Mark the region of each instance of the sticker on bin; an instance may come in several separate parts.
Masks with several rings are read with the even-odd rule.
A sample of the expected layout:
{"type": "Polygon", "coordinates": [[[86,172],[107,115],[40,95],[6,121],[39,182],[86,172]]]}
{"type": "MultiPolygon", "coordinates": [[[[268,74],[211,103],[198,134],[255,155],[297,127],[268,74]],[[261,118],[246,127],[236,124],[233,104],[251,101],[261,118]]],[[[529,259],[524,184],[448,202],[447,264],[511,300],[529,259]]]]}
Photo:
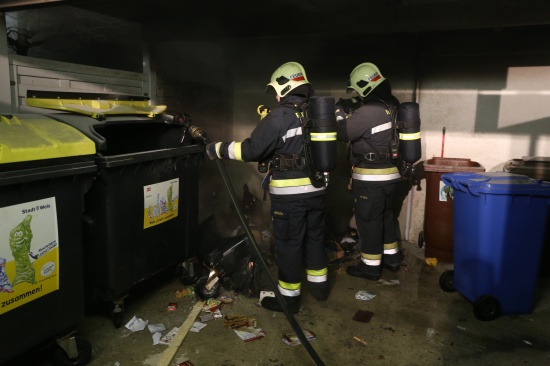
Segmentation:
{"type": "Polygon", "coordinates": [[[0,208],[0,237],[6,240],[0,240],[0,315],[39,298],[54,291],[59,290],[59,253],[57,219],[57,213],[55,197],[23,203],[11,206],[0,208]]]}
{"type": "Polygon", "coordinates": [[[179,198],[179,178],[146,186],[144,188],[144,229],[161,224],[178,216],[179,198]]]}
{"type": "Polygon", "coordinates": [[[453,191],[452,187],[447,186],[443,181],[439,181],[439,201],[445,202],[449,200],[448,199],[453,197],[453,191]]]}

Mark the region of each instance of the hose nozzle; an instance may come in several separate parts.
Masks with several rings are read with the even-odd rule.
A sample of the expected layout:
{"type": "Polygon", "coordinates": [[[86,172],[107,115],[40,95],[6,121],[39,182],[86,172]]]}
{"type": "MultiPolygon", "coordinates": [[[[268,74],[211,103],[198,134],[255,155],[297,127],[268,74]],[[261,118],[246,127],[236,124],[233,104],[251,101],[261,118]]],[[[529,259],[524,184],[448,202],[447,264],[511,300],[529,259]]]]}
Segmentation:
{"type": "Polygon", "coordinates": [[[206,133],[202,130],[202,128],[197,126],[191,125],[189,128],[190,133],[193,138],[200,141],[204,144],[206,145],[208,142],[206,133]]]}

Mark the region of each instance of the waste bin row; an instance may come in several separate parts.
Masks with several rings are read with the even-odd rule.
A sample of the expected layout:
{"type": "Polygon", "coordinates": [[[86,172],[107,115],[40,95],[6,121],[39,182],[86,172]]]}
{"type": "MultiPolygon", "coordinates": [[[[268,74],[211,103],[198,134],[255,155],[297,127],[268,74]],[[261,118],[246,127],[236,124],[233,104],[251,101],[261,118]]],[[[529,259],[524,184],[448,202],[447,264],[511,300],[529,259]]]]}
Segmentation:
{"type": "Polygon", "coordinates": [[[41,344],[55,340],[65,351],[59,353],[59,358],[70,358],[73,365],[87,364],[92,347],[72,336],[84,314],[85,307],[109,302],[116,327],[121,325],[124,299],[138,283],[193,256],[198,230],[198,176],[204,148],[193,143],[182,125],[168,123],[160,118],[133,116],[111,116],[102,120],[82,115],[58,113],[49,115],[24,114],[0,117],[0,322],[7,336],[0,343],[0,365],[41,344]],[[71,346],[62,347],[67,339],[77,343],[72,345],[80,354],[70,355],[71,346]]]}

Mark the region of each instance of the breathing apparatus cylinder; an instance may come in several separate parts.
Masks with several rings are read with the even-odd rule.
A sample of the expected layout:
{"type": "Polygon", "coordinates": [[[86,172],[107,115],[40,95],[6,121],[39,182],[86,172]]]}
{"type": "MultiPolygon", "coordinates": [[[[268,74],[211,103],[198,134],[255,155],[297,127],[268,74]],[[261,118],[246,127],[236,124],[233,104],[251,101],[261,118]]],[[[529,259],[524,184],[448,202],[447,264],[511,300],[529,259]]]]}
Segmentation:
{"type": "Polygon", "coordinates": [[[333,97],[320,96],[316,96],[309,99],[310,127],[310,131],[311,151],[315,169],[319,172],[328,172],[336,168],[337,160],[337,129],[335,111],[335,102],[333,97]]]}
{"type": "Polygon", "coordinates": [[[405,102],[398,105],[397,118],[397,126],[399,133],[399,154],[401,159],[408,164],[413,164],[421,158],[421,144],[420,127],[421,123],[418,103],[412,102],[405,102]]]}

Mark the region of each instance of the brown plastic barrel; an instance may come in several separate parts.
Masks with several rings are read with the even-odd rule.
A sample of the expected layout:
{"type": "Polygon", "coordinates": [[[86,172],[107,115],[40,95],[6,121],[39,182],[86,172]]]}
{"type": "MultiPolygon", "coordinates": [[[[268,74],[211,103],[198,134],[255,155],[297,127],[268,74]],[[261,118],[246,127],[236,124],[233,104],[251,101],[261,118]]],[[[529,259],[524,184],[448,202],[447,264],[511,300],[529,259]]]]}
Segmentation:
{"type": "Polygon", "coordinates": [[[435,157],[426,161],[423,167],[425,174],[427,187],[426,190],[426,200],[423,231],[425,255],[426,258],[437,258],[437,260],[442,262],[453,263],[453,200],[449,198],[445,201],[440,199],[440,182],[442,182],[441,175],[454,172],[484,172],[485,170],[480,164],[465,158],[439,158],[435,157]]]}

